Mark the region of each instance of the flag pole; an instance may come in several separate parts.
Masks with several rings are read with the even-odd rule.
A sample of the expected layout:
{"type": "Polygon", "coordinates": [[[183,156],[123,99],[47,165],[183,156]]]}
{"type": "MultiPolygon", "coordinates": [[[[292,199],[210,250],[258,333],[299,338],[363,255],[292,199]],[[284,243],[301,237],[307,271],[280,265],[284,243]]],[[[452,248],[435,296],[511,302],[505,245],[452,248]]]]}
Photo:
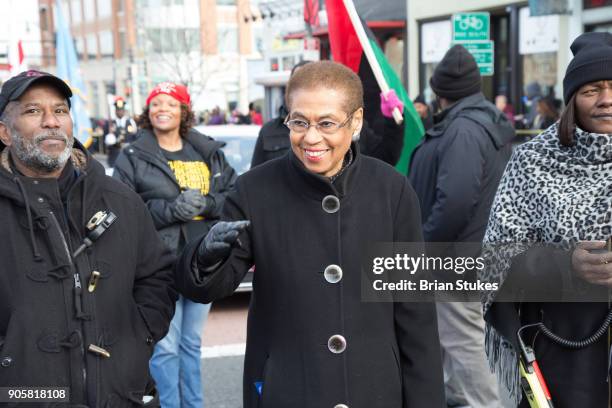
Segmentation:
{"type": "MultiPolygon", "coordinates": [[[[366,57],[370,65],[377,82],[382,92],[386,94],[390,89],[385,79],[381,68],[377,60],[360,19],[356,9],[352,0],[343,0],[344,5],[363,49],[366,57]]],[[[399,109],[395,107],[392,112],[394,120],[399,126],[403,121],[403,116],[399,109]]]]}

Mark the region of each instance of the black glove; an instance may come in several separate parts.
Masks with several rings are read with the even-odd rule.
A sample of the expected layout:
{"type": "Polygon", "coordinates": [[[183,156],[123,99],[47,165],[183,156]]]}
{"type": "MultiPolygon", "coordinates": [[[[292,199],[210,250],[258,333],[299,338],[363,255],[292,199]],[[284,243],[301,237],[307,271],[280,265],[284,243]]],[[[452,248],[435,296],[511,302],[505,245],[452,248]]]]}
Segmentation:
{"type": "Polygon", "coordinates": [[[219,222],[213,226],[205,237],[201,242],[198,248],[197,255],[197,263],[199,268],[207,268],[214,265],[228,257],[230,253],[232,245],[237,241],[239,234],[243,231],[250,225],[250,221],[245,220],[230,222],[219,222]]]}
{"type": "Polygon", "coordinates": [[[175,200],[172,205],[172,211],[174,216],[179,220],[185,222],[192,220],[196,216],[201,214],[207,207],[209,199],[202,195],[199,189],[188,189],[180,194],[175,200]]]}

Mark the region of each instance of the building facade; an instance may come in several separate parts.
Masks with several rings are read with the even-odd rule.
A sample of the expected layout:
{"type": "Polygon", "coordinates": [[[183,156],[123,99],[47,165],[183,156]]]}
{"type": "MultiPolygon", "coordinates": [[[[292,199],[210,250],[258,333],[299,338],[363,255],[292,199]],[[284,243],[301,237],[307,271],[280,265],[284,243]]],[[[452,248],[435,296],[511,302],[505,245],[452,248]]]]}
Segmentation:
{"type": "Polygon", "coordinates": [[[538,7],[540,2],[521,2],[502,0],[485,0],[447,1],[409,0],[407,25],[409,42],[408,75],[409,94],[413,96],[421,93],[430,101],[434,98],[428,83],[436,65],[453,43],[452,15],[461,12],[488,12],[490,16],[490,38],[494,44],[493,75],[483,76],[483,92],[491,101],[499,94],[506,95],[518,114],[526,111],[525,100],[527,94],[535,89],[540,89],[543,96],[561,98],[563,77],[567,66],[572,57],[569,46],[576,37],[586,31],[603,30],[612,31],[612,2],[596,0],[571,0],[556,2],[557,10],[544,10],[538,7]],[[544,11],[544,15],[531,15],[544,11]]]}
{"type": "MultiPolygon", "coordinates": [[[[245,23],[242,17],[251,8],[249,0],[61,0],[64,12],[69,20],[89,98],[88,106],[91,117],[113,117],[112,100],[117,96],[127,99],[129,110],[136,114],[141,112],[146,96],[155,84],[164,81],[173,81],[188,84],[195,110],[211,109],[217,105],[224,109],[231,103],[245,110],[249,102],[246,60],[256,54],[252,44],[251,25],[245,23]]],[[[47,22],[41,26],[40,35],[44,45],[54,38],[53,11],[55,0],[39,0],[41,17],[47,22]]],[[[52,70],[55,62],[52,43],[44,54],[50,57],[43,62],[52,70]]]]}
{"type": "MultiPolygon", "coordinates": [[[[21,43],[21,49],[23,57],[23,62],[21,66],[14,69],[36,68],[40,68],[43,58],[43,44],[39,35],[40,29],[40,25],[38,9],[38,4],[39,0],[2,0],[3,11],[0,15],[0,57],[0,84],[11,76],[11,65],[15,63],[16,56],[19,52],[19,43],[21,43]]],[[[49,45],[54,45],[51,41],[49,45]]]]}

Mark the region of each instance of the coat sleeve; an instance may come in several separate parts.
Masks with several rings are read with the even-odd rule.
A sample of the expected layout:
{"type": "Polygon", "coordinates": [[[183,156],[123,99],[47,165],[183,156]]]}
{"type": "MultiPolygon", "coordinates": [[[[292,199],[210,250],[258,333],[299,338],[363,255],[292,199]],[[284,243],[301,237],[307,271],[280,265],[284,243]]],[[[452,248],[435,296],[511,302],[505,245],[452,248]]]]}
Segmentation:
{"type": "Polygon", "coordinates": [[[430,214],[423,224],[423,233],[426,242],[454,242],[469,220],[478,201],[483,177],[484,159],[481,145],[479,141],[482,132],[479,128],[469,133],[462,129],[457,129],[452,133],[443,136],[448,139],[448,144],[442,147],[441,155],[438,159],[439,166],[436,181],[435,201],[430,214]]]}
{"type": "Polygon", "coordinates": [[[383,122],[371,126],[365,121],[360,136],[360,149],[363,154],[379,159],[393,166],[397,163],[400,157],[403,146],[404,132],[404,124],[397,125],[392,118],[384,118],[383,122]]]}
{"type": "Polygon", "coordinates": [[[209,193],[209,195],[213,197],[215,204],[214,208],[210,211],[204,214],[206,216],[210,218],[217,219],[221,217],[223,205],[229,192],[234,188],[237,176],[236,172],[227,160],[223,152],[220,149],[215,152],[213,161],[214,160],[219,163],[220,175],[213,174],[215,181],[215,191],[209,193]]]}
{"type": "MultiPolygon", "coordinates": [[[[175,269],[176,282],[180,293],[187,298],[195,302],[208,303],[231,295],[238,286],[252,265],[251,230],[247,229],[241,233],[228,258],[211,271],[198,271],[195,259],[202,238],[195,240],[186,246],[179,260],[175,269]]],[[[238,183],[237,188],[229,193],[226,199],[221,218],[225,221],[249,220],[247,202],[241,195],[238,183]]]]}
{"type": "Polygon", "coordinates": [[[175,259],[170,250],[164,245],[156,231],[150,216],[141,201],[135,199],[137,210],[137,221],[134,226],[138,231],[137,243],[138,247],[137,254],[137,266],[133,290],[133,297],[147,326],[156,342],[165,336],[174,313],[174,309],[177,296],[172,269],[175,259]]]}
{"type": "MultiPolygon", "coordinates": [[[[437,321],[435,302],[433,300],[429,302],[394,302],[394,314],[396,337],[399,348],[403,382],[403,408],[419,408],[424,407],[441,408],[446,407],[437,321]]],[[[406,178],[403,188],[394,224],[395,228],[394,242],[422,242],[420,211],[417,197],[406,178]]]]}
{"type": "MultiPolygon", "coordinates": [[[[145,203],[153,220],[156,230],[162,229],[170,225],[181,221],[176,218],[172,210],[172,202],[164,199],[148,199],[145,203]]],[[[138,194],[140,194],[137,187],[136,178],[134,168],[132,161],[132,155],[123,150],[119,155],[115,164],[113,173],[113,177],[127,185],[138,194]]]]}

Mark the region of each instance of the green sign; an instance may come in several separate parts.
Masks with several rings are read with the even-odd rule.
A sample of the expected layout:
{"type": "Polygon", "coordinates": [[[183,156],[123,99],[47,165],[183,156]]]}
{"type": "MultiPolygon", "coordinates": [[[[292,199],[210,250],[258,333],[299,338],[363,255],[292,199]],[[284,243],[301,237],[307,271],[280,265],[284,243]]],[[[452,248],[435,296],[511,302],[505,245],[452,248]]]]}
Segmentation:
{"type": "Polygon", "coordinates": [[[494,72],[494,41],[483,41],[481,42],[458,42],[470,52],[474,58],[480,70],[481,75],[486,76],[491,76],[494,72]]]}
{"type": "Polygon", "coordinates": [[[453,39],[455,42],[476,41],[482,41],[489,40],[490,22],[490,14],[487,12],[476,12],[474,13],[462,13],[454,14],[452,18],[453,28],[453,39]]]}

